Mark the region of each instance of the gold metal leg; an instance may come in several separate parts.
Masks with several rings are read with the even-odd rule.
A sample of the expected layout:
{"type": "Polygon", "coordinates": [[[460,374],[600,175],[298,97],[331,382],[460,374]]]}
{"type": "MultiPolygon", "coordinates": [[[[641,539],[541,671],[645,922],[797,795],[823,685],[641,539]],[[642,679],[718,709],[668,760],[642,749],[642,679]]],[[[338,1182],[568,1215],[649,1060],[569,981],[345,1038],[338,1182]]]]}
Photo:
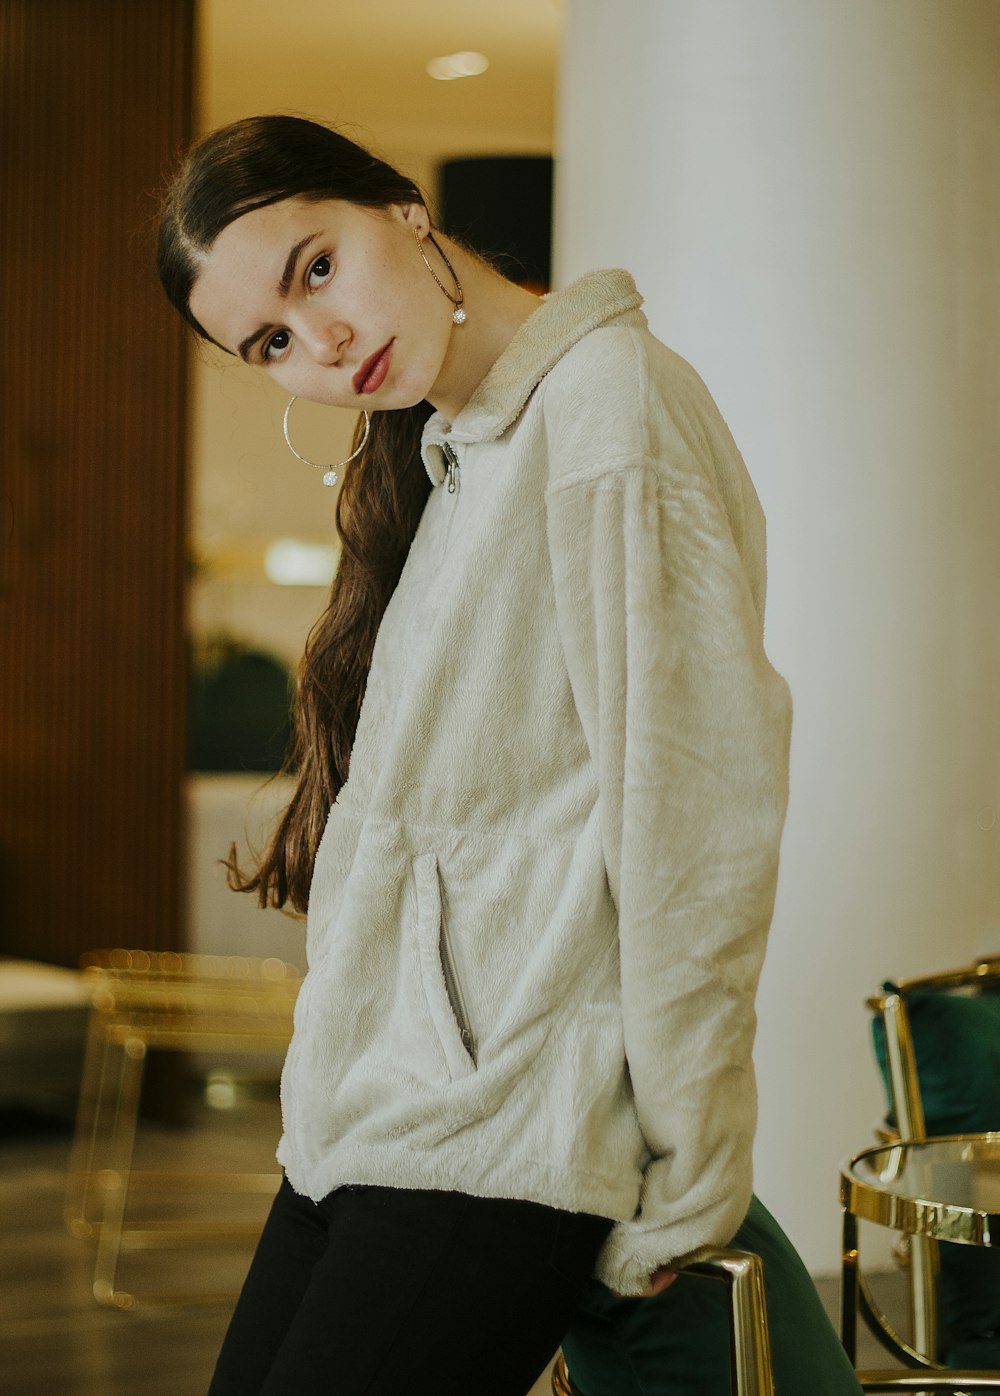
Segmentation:
{"type": "Polygon", "coordinates": [[[843,1212],[842,1242],[841,1323],[841,1340],[852,1366],[856,1365],[858,1298],[858,1222],[856,1217],[845,1208],[843,1212]]]}
{"type": "Polygon", "coordinates": [[[939,1360],[936,1284],[940,1262],[937,1243],[929,1238],[912,1236],[909,1239],[913,1346],[920,1352],[935,1360],[939,1360]]]}

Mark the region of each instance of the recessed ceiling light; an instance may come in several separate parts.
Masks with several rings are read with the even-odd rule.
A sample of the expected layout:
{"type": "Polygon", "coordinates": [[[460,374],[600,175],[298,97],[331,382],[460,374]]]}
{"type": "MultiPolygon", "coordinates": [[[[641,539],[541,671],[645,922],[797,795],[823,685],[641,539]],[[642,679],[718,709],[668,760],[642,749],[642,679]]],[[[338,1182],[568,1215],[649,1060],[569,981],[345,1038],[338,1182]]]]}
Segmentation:
{"type": "Polygon", "coordinates": [[[486,71],[489,65],[488,59],[481,53],[470,51],[464,51],[433,58],[427,63],[426,70],[431,77],[438,80],[447,81],[479,75],[486,71]]]}

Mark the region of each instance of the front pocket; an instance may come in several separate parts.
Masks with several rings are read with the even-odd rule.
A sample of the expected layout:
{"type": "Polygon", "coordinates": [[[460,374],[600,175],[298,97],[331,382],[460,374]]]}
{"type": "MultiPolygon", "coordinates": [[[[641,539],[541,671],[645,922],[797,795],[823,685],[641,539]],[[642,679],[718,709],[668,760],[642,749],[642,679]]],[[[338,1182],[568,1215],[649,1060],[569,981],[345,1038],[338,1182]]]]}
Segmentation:
{"type": "Polygon", "coordinates": [[[460,983],[457,976],[448,938],[442,902],[439,869],[435,854],[425,854],[416,858],[413,864],[417,902],[417,946],[422,988],[429,1015],[453,1080],[464,1078],[475,1070],[475,1045],[460,983]]]}

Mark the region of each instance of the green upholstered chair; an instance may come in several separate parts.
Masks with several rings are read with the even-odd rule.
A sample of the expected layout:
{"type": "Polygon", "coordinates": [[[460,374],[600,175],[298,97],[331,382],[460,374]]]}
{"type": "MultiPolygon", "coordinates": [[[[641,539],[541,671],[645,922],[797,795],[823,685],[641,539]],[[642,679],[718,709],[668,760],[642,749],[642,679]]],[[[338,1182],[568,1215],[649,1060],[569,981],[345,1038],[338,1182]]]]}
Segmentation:
{"type": "MultiPolygon", "coordinates": [[[[657,1298],[622,1299],[595,1282],[562,1344],[571,1390],[583,1396],[730,1396],[729,1303],[725,1288],[698,1275],[681,1273],[673,1285],[657,1298]]],[[[754,1253],[763,1261],[764,1289],[776,1396],[858,1396],[862,1389],[806,1269],[783,1230],[755,1196],[743,1224],[730,1244],[735,1249],[754,1253]]]]}

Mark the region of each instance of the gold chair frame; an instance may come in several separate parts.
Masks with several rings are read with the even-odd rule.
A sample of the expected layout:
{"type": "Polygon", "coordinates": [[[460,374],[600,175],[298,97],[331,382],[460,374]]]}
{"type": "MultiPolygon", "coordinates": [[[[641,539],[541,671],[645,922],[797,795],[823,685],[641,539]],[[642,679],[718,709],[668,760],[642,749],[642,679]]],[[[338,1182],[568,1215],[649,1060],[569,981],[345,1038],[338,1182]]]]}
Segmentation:
{"type": "MultiPolygon", "coordinates": [[[[852,1278],[842,1294],[842,1336],[853,1361],[856,1337],[856,1312],[847,1292],[856,1284],[857,1310],[883,1347],[913,1371],[861,1371],[858,1376],[865,1391],[945,1391],[1000,1390],[1000,1375],[943,1368],[936,1360],[940,1347],[937,1301],[937,1277],[940,1266],[938,1241],[928,1236],[908,1235],[912,1344],[899,1333],[877,1303],[857,1261],[857,1221],[845,1212],[843,1273],[852,1278]]],[[[920,1141],[928,1139],[906,996],[914,990],[980,992],[987,985],[1000,988],[1000,960],[982,960],[966,968],[897,982],[897,989],[869,997],[867,1007],[882,1019],[885,1033],[889,1097],[896,1124],[895,1135],[881,1129],[877,1132],[885,1138],[920,1141]]]]}
{"type": "MultiPolygon", "coordinates": [[[[91,994],[91,1011],[76,1127],[70,1157],[65,1218],[72,1235],[96,1238],[93,1294],[99,1304],[122,1309],[136,1308],[140,1297],[117,1284],[122,1249],[139,1250],[227,1244],[254,1239],[260,1225],[166,1219],[125,1226],[129,1197],[133,1190],[274,1193],[281,1174],[222,1171],[213,1173],[136,1171],[133,1166],[145,1063],[149,1049],[238,1053],[284,1053],[291,1037],[292,1013],[300,981],[298,970],[277,960],[115,950],[91,952],[81,963],[91,994]]],[[[143,1295],[143,1304],[225,1302],[232,1294],[198,1295],[143,1295]]]]}
{"type": "MultiPolygon", "coordinates": [[[[730,1294],[730,1378],[734,1396],[774,1396],[774,1379],[764,1291],[763,1264],[759,1256],[747,1251],[705,1246],[675,1267],[681,1271],[727,1283],[730,1294]]],[[[560,1353],[553,1368],[551,1382],[553,1396],[577,1396],[564,1357],[560,1353]]]]}

